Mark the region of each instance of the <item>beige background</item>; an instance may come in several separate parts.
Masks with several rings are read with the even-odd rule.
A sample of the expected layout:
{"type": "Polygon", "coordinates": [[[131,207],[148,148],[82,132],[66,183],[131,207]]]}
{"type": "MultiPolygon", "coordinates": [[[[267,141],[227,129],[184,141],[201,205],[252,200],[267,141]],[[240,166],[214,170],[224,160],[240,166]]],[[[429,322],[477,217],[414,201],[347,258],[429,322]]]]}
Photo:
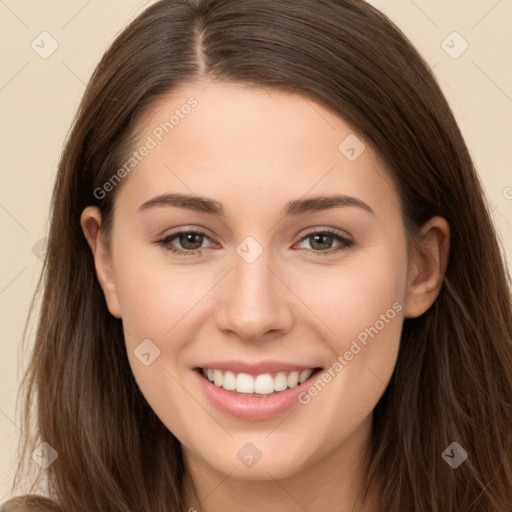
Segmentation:
{"type": "MultiPolygon", "coordinates": [[[[151,2],[140,0],[46,0],[0,0],[0,37],[1,41],[0,98],[2,149],[0,159],[0,230],[2,242],[0,273],[1,348],[0,367],[2,382],[0,393],[0,503],[9,492],[17,439],[20,434],[15,409],[18,383],[23,362],[28,359],[18,349],[28,307],[41,266],[38,251],[47,226],[49,200],[61,149],[86,83],[105,49],[126,23],[151,2]],[[46,30],[57,42],[58,49],[45,60],[30,47],[33,41],[41,46],[39,35],[46,30]]],[[[512,82],[511,54],[512,44],[512,0],[372,0],[371,3],[386,13],[408,36],[433,68],[458,120],[482,179],[510,266],[512,255],[512,174],[511,170],[512,82]],[[465,52],[453,59],[465,46],[464,40],[470,45],[465,52]],[[462,38],[451,35],[455,30],[462,38]]],[[[50,48],[50,39],[45,39],[45,49],[50,48]]]]}

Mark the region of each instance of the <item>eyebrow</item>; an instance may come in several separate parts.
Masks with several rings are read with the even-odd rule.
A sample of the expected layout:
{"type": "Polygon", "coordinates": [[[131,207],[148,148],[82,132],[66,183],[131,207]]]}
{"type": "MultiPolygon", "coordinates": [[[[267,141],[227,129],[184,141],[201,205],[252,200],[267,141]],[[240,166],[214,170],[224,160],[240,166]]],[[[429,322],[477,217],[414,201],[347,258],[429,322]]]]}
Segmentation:
{"type": "MultiPolygon", "coordinates": [[[[357,198],[345,195],[336,194],[335,195],[310,197],[311,198],[294,200],[285,203],[282,217],[296,216],[313,213],[333,208],[350,207],[358,207],[374,215],[374,211],[368,204],[357,198]]],[[[212,199],[200,196],[177,193],[159,195],[143,203],[139,208],[139,213],[153,207],[162,206],[166,206],[177,207],[226,218],[226,211],[222,203],[212,199]]]]}

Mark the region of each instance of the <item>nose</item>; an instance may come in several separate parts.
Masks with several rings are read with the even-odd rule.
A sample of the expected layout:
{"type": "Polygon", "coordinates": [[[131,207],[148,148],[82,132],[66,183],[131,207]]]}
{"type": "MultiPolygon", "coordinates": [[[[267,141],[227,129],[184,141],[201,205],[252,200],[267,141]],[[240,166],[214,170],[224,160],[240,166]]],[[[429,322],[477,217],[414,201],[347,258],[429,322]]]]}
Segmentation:
{"type": "Polygon", "coordinates": [[[283,334],[290,330],[293,323],[292,305],[291,301],[293,294],[286,285],[286,281],[268,255],[268,251],[264,251],[256,260],[249,263],[235,252],[233,262],[234,268],[229,272],[221,286],[221,296],[215,313],[217,327],[222,331],[245,341],[256,341],[275,337],[283,334]]]}

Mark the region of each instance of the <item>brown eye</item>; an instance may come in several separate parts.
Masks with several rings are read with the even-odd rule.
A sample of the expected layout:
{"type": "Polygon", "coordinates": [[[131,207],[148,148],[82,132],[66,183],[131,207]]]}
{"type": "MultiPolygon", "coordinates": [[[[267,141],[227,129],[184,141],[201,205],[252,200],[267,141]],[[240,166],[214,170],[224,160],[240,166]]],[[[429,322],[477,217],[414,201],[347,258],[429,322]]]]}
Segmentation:
{"type": "Polygon", "coordinates": [[[169,235],[162,239],[157,241],[156,243],[165,249],[173,253],[181,255],[198,255],[202,253],[204,248],[203,243],[205,239],[210,239],[204,233],[196,231],[181,231],[169,235]]]}
{"type": "Polygon", "coordinates": [[[179,242],[180,246],[184,249],[188,250],[192,250],[199,249],[202,245],[204,236],[202,234],[189,232],[180,234],[176,237],[179,242]]]}
{"type": "Polygon", "coordinates": [[[307,234],[301,240],[301,242],[309,240],[311,249],[306,248],[309,252],[313,252],[317,254],[327,255],[342,250],[347,249],[353,246],[354,242],[335,232],[327,230],[321,231],[313,231],[307,234]],[[333,248],[334,241],[338,244],[333,248]]]}
{"type": "Polygon", "coordinates": [[[324,234],[319,234],[311,235],[308,237],[311,241],[312,248],[322,250],[331,248],[334,238],[330,235],[322,233],[324,234]]]}

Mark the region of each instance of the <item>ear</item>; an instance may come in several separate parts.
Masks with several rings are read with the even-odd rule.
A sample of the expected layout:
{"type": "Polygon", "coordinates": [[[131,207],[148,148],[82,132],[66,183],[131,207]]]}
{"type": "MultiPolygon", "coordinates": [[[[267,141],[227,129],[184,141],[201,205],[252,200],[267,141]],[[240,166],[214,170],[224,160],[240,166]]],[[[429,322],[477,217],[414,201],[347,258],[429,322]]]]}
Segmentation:
{"type": "Polygon", "coordinates": [[[101,231],[101,213],[98,207],[94,206],[88,206],[83,211],[81,215],[80,221],[82,229],[92,252],[94,260],[97,277],[104,294],[109,312],[116,318],[121,318],[120,309],[116,286],[115,282],[111,255],[105,239],[101,231]]]}
{"type": "Polygon", "coordinates": [[[411,256],[408,268],[407,285],[404,313],[405,318],[414,318],[420,316],[429,309],[439,295],[448,264],[450,241],[450,228],[448,223],[444,218],[436,216],[431,218],[422,228],[416,242],[416,246],[411,251],[411,256]]]}

